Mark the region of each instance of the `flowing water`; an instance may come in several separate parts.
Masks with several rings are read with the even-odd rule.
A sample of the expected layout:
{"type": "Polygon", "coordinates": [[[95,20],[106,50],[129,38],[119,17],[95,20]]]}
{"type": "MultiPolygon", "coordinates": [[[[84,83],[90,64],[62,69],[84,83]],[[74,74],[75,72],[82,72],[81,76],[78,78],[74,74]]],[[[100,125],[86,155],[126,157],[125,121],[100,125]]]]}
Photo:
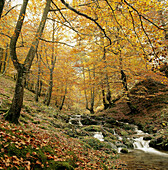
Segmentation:
{"type": "Polygon", "coordinates": [[[127,165],[127,169],[132,170],[168,170],[168,153],[159,151],[149,146],[149,144],[150,140],[143,140],[143,137],[149,134],[147,134],[136,128],[135,130],[137,133],[134,138],[134,150],[131,151],[127,154],[120,154],[120,156],[121,160],[125,161],[127,165]]]}
{"type": "Polygon", "coordinates": [[[94,132],[94,138],[96,138],[100,140],[100,141],[104,141],[104,137],[102,133],[103,132],[94,132]]]}
{"type": "Polygon", "coordinates": [[[143,151],[147,153],[158,154],[156,155],[164,156],[168,158],[168,154],[166,153],[164,153],[153,148],[149,146],[150,140],[144,140],[143,137],[149,134],[142,132],[144,131],[138,130],[136,130],[137,134],[135,135],[137,136],[134,140],[133,146],[134,144],[134,149],[142,150],[143,151]]]}
{"type": "MultiPolygon", "coordinates": [[[[133,145],[134,145],[134,149],[133,150],[129,150],[129,153],[126,154],[120,153],[120,159],[126,163],[128,165],[123,169],[134,170],[168,170],[168,153],[159,151],[149,146],[149,144],[150,140],[144,140],[143,137],[148,136],[150,135],[146,133],[145,133],[137,128],[137,126],[135,126],[135,131],[136,133],[132,138],[134,142],[133,145]]],[[[81,116],[79,115],[75,115],[71,117],[69,121],[70,124],[74,124],[74,123],[80,126],[83,126],[81,122],[81,116]]],[[[93,136],[101,141],[104,141],[104,137],[102,133],[103,132],[95,132],[93,136]]],[[[118,137],[119,141],[122,141],[122,137],[121,137],[114,131],[114,135],[115,135],[118,137]]],[[[118,148],[118,150],[119,152],[121,148],[118,148]]]]}

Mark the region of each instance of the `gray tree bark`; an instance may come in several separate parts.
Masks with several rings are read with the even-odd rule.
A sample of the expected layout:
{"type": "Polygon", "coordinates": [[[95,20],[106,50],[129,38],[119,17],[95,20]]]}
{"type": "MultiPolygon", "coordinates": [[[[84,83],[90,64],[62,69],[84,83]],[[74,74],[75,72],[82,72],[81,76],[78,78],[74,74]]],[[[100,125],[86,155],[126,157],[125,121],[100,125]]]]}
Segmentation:
{"type": "Polygon", "coordinates": [[[45,25],[48,13],[50,8],[51,0],[47,0],[46,3],[46,5],[43,13],[42,18],[37,31],[35,38],[23,64],[20,63],[17,57],[16,52],[16,44],[20,34],[22,28],[25,15],[28,2],[28,0],[24,0],[22,5],[17,23],[15,29],[15,31],[11,39],[10,46],[10,54],[11,58],[16,70],[17,70],[17,77],[15,91],[11,106],[7,113],[5,115],[5,119],[13,123],[18,123],[18,120],[20,116],[20,112],[23,104],[24,88],[24,87],[26,76],[30,69],[38,46],[39,40],[43,32],[45,25]]]}

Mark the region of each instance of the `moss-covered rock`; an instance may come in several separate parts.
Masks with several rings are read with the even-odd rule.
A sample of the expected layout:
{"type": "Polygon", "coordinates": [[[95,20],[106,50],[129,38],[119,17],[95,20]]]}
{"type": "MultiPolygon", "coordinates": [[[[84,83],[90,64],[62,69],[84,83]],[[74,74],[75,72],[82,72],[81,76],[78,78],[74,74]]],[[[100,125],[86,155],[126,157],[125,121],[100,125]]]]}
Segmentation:
{"type": "Polygon", "coordinates": [[[133,125],[124,123],[121,127],[126,130],[134,130],[135,128],[133,125]]]}
{"type": "Polygon", "coordinates": [[[93,132],[98,132],[102,131],[101,126],[99,125],[91,125],[89,126],[83,127],[82,129],[86,131],[93,132]]]}
{"type": "Polygon", "coordinates": [[[166,138],[164,137],[166,136],[162,136],[158,138],[157,137],[152,139],[149,144],[149,146],[150,146],[157,149],[162,150],[168,150],[168,139],[166,138]]]}
{"type": "Polygon", "coordinates": [[[134,148],[133,144],[134,143],[130,141],[126,141],[124,144],[128,147],[126,148],[133,149],[134,148]]]}
{"type": "Polygon", "coordinates": [[[128,149],[126,148],[122,148],[120,152],[123,153],[128,153],[128,149]]]}
{"type": "Polygon", "coordinates": [[[117,122],[116,121],[114,118],[109,118],[104,120],[106,121],[104,122],[111,124],[116,125],[117,122]]]}
{"type": "Polygon", "coordinates": [[[120,132],[121,135],[124,136],[128,136],[128,132],[122,129],[120,132]]]}
{"type": "Polygon", "coordinates": [[[96,150],[98,150],[102,148],[103,148],[104,144],[104,143],[93,137],[87,137],[82,140],[96,150]]]}
{"type": "Polygon", "coordinates": [[[147,136],[143,137],[143,140],[151,140],[153,138],[150,136],[147,136]]]}
{"type": "Polygon", "coordinates": [[[65,128],[64,131],[64,133],[70,136],[71,137],[77,138],[78,136],[76,130],[77,129],[72,128],[74,129],[65,128]]]}
{"type": "Polygon", "coordinates": [[[102,150],[106,152],[107,153],[112,153],[116,152],[115,149],[112,148],[110,144],[110,143],[102,141],[104,142],[102,142],[97,139],[93,137],[87,137],[82,140],[93,148],[93,149],[98,150],[102,150]]]}
{"type": "Polygon", "coordinates": [[[98,125],[99,123],[99,121],[93,119],[93,118],[86,116],[82,116],[81,123],[84,125],[98,125]]]}

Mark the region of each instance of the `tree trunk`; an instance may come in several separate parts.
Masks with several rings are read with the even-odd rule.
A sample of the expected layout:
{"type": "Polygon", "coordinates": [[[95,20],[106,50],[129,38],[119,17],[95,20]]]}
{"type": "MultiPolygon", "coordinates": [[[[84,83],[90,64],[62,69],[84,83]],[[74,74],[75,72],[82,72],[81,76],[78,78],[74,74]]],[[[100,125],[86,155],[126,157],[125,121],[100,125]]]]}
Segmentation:
{"type": "Polygon", "coordinates": [[[45,25],[48,13],[50,8],[51,0],[47,0],[46,3],[46,5],[38,28],[34,41],[33,41],[29,51],[23,64],[20,63],[16,53],[16,44],[17,42],[22,28],[28,2],[28,0],[23,0],[23,4],[21,8],[18,20],[16,25],[15,30],[10,42],[10,55],[15,68],[16,69],[18,74],[15,90],[14,96],[12,102],[12,104],[9,110],[6,114],[5,117],[5,119],[11,121],[9,122],[17,123],[20,116],[20,112],[23,104],[23,93],[26,74],[27,73],[28,73],[31,67],[33,59],[34,59],[35,53],[37,50],[39,39],[42,35],[45,25]]]}
{"type": "Polygon", "coordinates": [[[0,18],[1,18],[4,6],[5,2],[5,0],[1,0],[0,3],[0,18]]]}
{"type": "MultiPolygon", "coordinates": [[[[86,109],[90,111],[91,114],[94,114],[94,109],[93,111],[94,103],[94,87],[92,87],[90,92],[91,94],[91,96],[90,109],[89,106],[87,95],[86,88],[86,84],[85,80],[86,82],[85,75],[85,70],[83,65],[83,71],[84,85],[85,89],[84,89],[86,104],[86,109]]],[[[91,81],[90,70],[91,69],[88,69],[89,73],[89,78],[91,81]]],[[[95,70],[94,73],[95,74],[95,70]]],[[[95,75],[93,76],[95,77],[95,75]]]]}
{"type": "Polygon", "coordinates": [[[55,25],[55,20],[53,20],[53,28],[52,32],[53,30],[52,35],[52,43],[53,41],[52,52],[51,63],[51,67],[48,66],[50,73],[50,79],[48,93],[46,104],[48,107],[49,105],[51,100],[53,85],[53,74],[55,66],[56,60],[55,50],[54,46],[55,36],[54,37],[55,33],[55,28],[56,30],[55,25]]]}
{"type": "MultiPolygon", "coordinates": [[[[102,90],[103,98],[104,109],[106,110],[107,108],[111,108],[112,104],[111,99],[111,93],[110,88],[108,75],[107,66],[104,67],[105,75],[105,79],[104,77],[106,84],[107,88],[107,92],[105,95],[105,90],[104,89],[102,90]],[[106,101],[107,99],[108,103],[106,101]]],[[[104,47],[104,49],[103,53],[104,51],[103,57],[103,61],[105,64],[106,65],[107,64],[106,59],[106,47],[104,47]]],[[[103,44],[103,47],[104,45],[104,40],[102,44],[103,44]]]]}
{"type": "Polygon", "coordinates": [[[53,70],[50,70],[50,80],[49,84],[48,93],[46,104],[48,106],[49,106],[51,99],[52,92],[53,84],[53,70]]]}
{"type": "Polygon", "coordinates": [[[2,68],[2,62],[3,64],[2,59],[3,61],[3,55],[4,51],[1,47],[0,50],[0,73],[2,68]]]}
{"type": "Polygon", "coordinates": [[[41,96],[42,88],[43,84],[41,80],[40,79],[39,86],[39,98],[41,96]]]}
{"type": "Polygon", "coordinates": [[[40,67],[41,63],[41,60],[38,56],[37,54],[38,64],[38,74],[37,81],[35,89],[35,101],[38,102],[39,93],[40,89],[40,75],[41,71],[40,67]]]}
{"type": "Polygon", "coordinates": [[[108,102],[108,108],[111,108],[112,106],[111,98],[111,94],[109,82],[107,72],[106,75],[106,79],[107,87],[107,91],[106,98],[108,102]]]}
{"type": "Polygon", "coordinates": [[[121,78],[123,86],[126,91],[128,91],[127,82],[126,76],[123,70],[121,70],[121,78]]]}
{"type": "Polygon", "coordinates": [[[106,110],[109,106],[106,101],[106,98],[104,89],[102,89],[102,93],[103,99],[104,110],[106,110]]]}
{"type": "MultiPolygon", "coordinates": [[[[94,91],[96,91],[94,90],[94,86],[91,88],[91,105],[89,110],[91,114],[94,114],[94,98],[95,98],[95,95],[94,94],[95,92],[94,91]]],[[[93,69],[93,76],[95,80],[95,65],[93,69]]],[[[89,70],[89,78],[91,82],[91,75],[90,75],[90,70],[89,70]]],[[[95,85],[95,84],[94,84],[95,85]]]]}
{"type": "Polygon", "coordinates": [[[126,92],[127,97],[128,99],[127,100],[127,104],[130,109],[131,113],[130,111],[130,114],[134,114],[138,112],[137,110],[132,104],[130,100],[130,97],[128,93],[127,79],[125,74],[123,70],[121,68],[121,78],[123,86],[126,92]]]}
{"type": "Polygon", "coordinates": [[[40,77],[38,73],[37,81],[35,89],[35,101],[38,102],[39,92],[39,81],[40,77]]]}
{"type": "Polygon", "coordinates": [[[3,70],[2,73],[5,73],[7,61],[8,53],[8,44],[7,44],[5,53],[5,57],[3,66],[3,70]]]}
{"type": "Polygon", "coordinates": [[[10,122],[14,123],[18,123],[18,120],[20,116],[20,113],[23,103],[24,86],[25,76],[24,69],[20,69],[18,72],[17,77],[15,91],[14,96],[12,102],[12,104],[8,112],[6,113],[5,118],[7,120],[10,122]]]}
{"type": "Polygon", "coordinates": [[[65,93],[62,100],[61,107],[60,105],[59,110],[62,110],[64,104],[67,91],[67,84],[65,88],[65,93]]]}

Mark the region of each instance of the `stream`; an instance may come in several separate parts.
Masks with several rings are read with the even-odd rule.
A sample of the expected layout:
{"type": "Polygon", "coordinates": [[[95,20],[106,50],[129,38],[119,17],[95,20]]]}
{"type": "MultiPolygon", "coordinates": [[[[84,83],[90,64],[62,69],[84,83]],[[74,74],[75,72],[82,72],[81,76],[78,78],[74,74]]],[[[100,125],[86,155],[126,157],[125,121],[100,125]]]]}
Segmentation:
{"type": "MultiPolygon", "coordinates": [[[[149,134],[142,132],[144,131],[139,130],[137,126],[133,124],[135,133],[130,138],[126,138],[129,140],[133,142],[133,149],[128,149],[128,153],[123,153],[119,152],[121,151],[123,147],[118,147],[117,149],[119,154],[119,158],[127,164],[126,169],[131,170],[168,170],[168,152],[162,152],[153,148],[149,146],[150,140],[144,140],[144,137],[149,137],[149,134]]],[[[72,117],[71,117],[69,121],[70,124],[73,124],[72,121],[77,121],[79,127],[84,125],[81,122],[81,116],[77,115],[72,117]]],[[[104,142],[104,137],[102,132],[94,132],[93,138],[94,137],[103,142],[104,142]]],[[[122,144],[122,137],[115,132],[115,129],[113,129],[115,137],[116,135],[120,143],[121,142],[122,144]]],[[[127,124],[128,126],[128,123],[120,122],[122,124],[127,124]]]]}
{"type": "Polygon", "coordinates": [[[120,155],[120,159],[126,162],[127,166],[128,169],[133,170],[168,170],[168,153],[159,151],[149,146],[149,144],[150,140],[145,140],[142,138],[149,134],[142,132],[144,131],[139,130],[136,128],[135,130],[137,133],[134,138],[134,144],[133,142],[134,148],[134,149],[130,151],[127,155],[121,153],[120,155]]]}

